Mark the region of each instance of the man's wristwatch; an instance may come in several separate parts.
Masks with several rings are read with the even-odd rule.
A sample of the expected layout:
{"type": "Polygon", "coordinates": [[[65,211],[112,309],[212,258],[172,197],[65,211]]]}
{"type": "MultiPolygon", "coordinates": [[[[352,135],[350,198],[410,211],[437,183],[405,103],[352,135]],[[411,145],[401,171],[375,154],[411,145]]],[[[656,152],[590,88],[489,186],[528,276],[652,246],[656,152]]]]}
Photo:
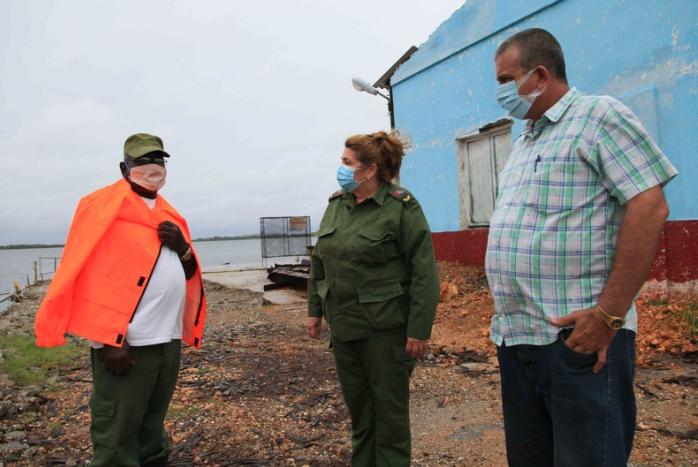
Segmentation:
{"type": "Polygon", "coordinates": [[[186,261],[190,260],[193,255],[193,252],[191,246],[189,246],[185,253],[181,256],[180,255],[180,260],[182,261],[186,261]]]}
{"type": "Polygon", "coordinates": [[[599,315],[604,321],[610,329],[614,330],[618,330],[622,328],[625,323],[625,319],[621,317],[613,316],[605,312],[601,306],[597,304],[595,308],[599,315]]]}

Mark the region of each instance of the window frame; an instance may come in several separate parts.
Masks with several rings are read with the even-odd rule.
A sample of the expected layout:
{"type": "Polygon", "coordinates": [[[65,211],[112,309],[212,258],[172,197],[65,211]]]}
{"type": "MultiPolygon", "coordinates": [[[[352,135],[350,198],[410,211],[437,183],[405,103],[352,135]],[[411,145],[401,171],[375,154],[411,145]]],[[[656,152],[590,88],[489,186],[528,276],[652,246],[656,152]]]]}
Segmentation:
{"type": "Polygon", "coordinates": [[[513,143],[512,127],[514,122],[510,119],[503,119],[481,127],[477,130],[456,137],[456,143],[457,149],[456,153],[458,177],[459,219],[460,228],[464,230],[469,228],[489,226],[489,219],[485,222],[474,221],[472,217],[473,196],[471,182],[469,144],[478,141],[487,140],[488,142],[492,182],[493,210],[498,191],[498,185],[499,167],[503,168],[510,156],[513,143]],[[499,165],[496,152],[495,137],[509,134],[509,151],[499,165]]]}

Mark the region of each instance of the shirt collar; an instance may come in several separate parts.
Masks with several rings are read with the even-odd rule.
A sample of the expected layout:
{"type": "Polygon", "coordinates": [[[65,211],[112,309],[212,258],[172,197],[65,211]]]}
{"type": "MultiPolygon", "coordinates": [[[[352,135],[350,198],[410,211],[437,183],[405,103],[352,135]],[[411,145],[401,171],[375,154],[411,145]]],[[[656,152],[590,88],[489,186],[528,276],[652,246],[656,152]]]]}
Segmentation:
{"type": "Polygon", "coordinates": [[[376,203],[380,206],[382,206],[389,191],[390,186],[386,183],[383,183],[378,190],[372,197],[376,203]]]}
{"type": "Polygon", "coordinates": [[[581,93],[574,87],[572,87],[551,107],[545,112],[541,118],[535,121],[531,120],[527,121],[526,126],[523,133],[526,134],[536,133],[549,123],[555,123],[560,120],[560,119],[575,100],[581,96],[581,93]]]}
{"type": "MultiPolygon", "coordinates": [[[[381,207],[384,203],[387,195],[389,194],[390,184],[386,183],[382,183],[378,190],[369,198],[366,200],[371,199],[375,202],[381,207]]],[[[356,199],[354,194],[350,192],[345,192],[344,199],[352,206],[356,206],[356,199]]]]}

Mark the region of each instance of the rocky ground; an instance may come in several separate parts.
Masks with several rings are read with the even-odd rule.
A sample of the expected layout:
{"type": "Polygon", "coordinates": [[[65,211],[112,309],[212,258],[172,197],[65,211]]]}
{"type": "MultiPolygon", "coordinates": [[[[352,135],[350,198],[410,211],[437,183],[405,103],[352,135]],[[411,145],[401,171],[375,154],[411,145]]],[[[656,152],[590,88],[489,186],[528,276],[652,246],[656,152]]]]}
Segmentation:
{"type": "MultiPolygon", "coordinates": [[[[305,337],[303,306],[263,306],[260,295],[208,283],[209,315],[203,350],[185,349],[178,387],[168,415],[167,428],[173,440],[172,465],[311,465],[315,466],[348,465],[350,456],[348,415],[342,401],[326,334],[319,341],[305,337]]],[[[452,265],[442,265],[442,299],[435,328],[431,355],[419,362],[412,379],[413,466],[505,465],[498,372],[486,331],[492,304],[481,273],[452,265]]],[[[698,371],[694,339],[684,322],[689,304],[668,304],[652,296],[641,299],[641,313],[652,317],[652,322],[641,322],[649,336],[638,341],[640,367],[637,377],[638,431],[631,461],[633,465],[698,465],[698,371]]],[[[49,376],[38,384],[22,386],[0,372],[0,465],[85,465],[90,456],[88,404],[91,378],[86,344],[82,353],[51,371],[49,376]]],[[[46,287],[36,287],[0,318],[0,338],[23,333],[31,335],[31,321],[46,287]]],[[[12,358],[9,349],[0,360],[12,358]]]]}

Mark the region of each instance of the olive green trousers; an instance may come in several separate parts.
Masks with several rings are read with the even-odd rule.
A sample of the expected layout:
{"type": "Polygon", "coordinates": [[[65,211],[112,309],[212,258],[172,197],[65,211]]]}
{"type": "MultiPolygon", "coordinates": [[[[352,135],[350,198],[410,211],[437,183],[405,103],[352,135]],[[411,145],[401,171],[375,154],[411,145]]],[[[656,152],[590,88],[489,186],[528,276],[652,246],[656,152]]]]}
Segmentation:
{"type": "Polygon", "coordinates": [[[411,441],[409,411],[409,380],[415,362],[405,350],[406,340],[405,328],[370,338],[343,342],[334,338],[332,342],[337,370],[344,398],[352,418],[352,466],[358,467],[409,466],[411,457],[411,441]]]}
{"type": "Polygon", "coordinates": [[[140,466],[157,459],[166,458],[170,448],[169,443],[164,427],[164,421],[175,387],[180,366],[181,340],[174,340],[169,343],[138,347],[131,347],[135,364],[125,376],[115,376],[105,370],[103,361],[98,360],[98,350],[92,349],[91,356],[93,379],[93,391],[90,399],[91,427],[94,455],[90,467],[113,466],[140,466]]]}

